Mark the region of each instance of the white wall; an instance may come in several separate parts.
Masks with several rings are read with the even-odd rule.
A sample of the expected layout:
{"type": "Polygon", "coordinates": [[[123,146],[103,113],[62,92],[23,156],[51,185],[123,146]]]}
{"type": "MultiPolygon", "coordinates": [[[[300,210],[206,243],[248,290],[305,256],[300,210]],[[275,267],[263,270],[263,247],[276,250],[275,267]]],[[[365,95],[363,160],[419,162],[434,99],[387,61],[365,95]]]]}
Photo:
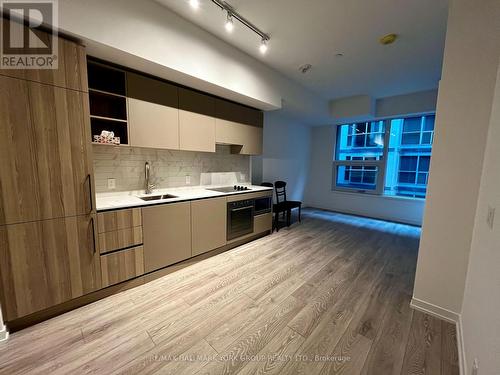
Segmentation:
{"type": "Polygon", "coordinates": [[[172,12],[166,8],[151,0],[59,0],[59,25],[61,30],[85,41],[90,54],[106,59],[230,99],[262,109],[274,109],[282,107],[290,114],[307,123],[320,123],[328,118],[328,105],[326,101],[298,84],[289,80],[256,59],[246,54],[172,12]]]}
{"type": "Polygon", "coordinates": [[[414,301],[436,307],[444,313],[456,317],[461,311],[479,189],[483,161],[497,71],[500,42],[499,38],[500,2],[496,0],[453,0],[450,5],[442,77],[439,89],[434,139],[426,208],[418,260],[414,293],[414,301]]]}
{"type": "Polygon", "coordinates": [[[413,114],[426,113],[435,111],[436,107],[438,91],[437,89],[433,90],[430,90],[395,96],[379,98],[376,102],[376,112],[375,116],[378,118],[387,118],[401,115],[402,114],[413,114]]]}
{"type": "Polygon", "coordinates": [[[375,116],[375,102],[374,98],[368,95],[356,95],[358,96],[345,97],[336,99],[330,101],[330,113],[335,122],[336,123],[340,123],[360,121],[371,119],[375,116]]]}
{"type": "Polygon", "coordinates": [[[500,234],[500,162],[500,99],[500,67],[497,74],[495,96],[491,119],[478,203],[466,282],[462,314],[462,324],[467,366],[470,370],[474,358],[479,358],[479,374],[493,374],[498,373],[500,366],[500,234]],[[487,224],[488,206],[496,209],[496,218],[492,230],[487,224]]]}
{"type": "Polygon", "coordinates": [[[421,224],[424,207],[424,201],[420,200],[391,197],[377,196],[366,194],[351,193],[332,191],[333,170],[332,165],[334,152],[335,134],[335,126],[312,127],[311,142],[311,153],[309,178],[306,190],[305,203],[309,206],[365,216],[417,225],[421,224]]]}
{"type": "Polygon", "coordinates": [[[330,101],[329,106],[333,124],[341,124],[385,118],[390,118],[400,116],[406,116],[424,114],[435,111],[436,107],[438,89],[434,89],[389,97],[373,98],[367,95],[361,95],[336,99],[330,101]]]}
{"type": "Polygon", "coordinates": [[[289,117],[281,111],[275,111],[271,112],[266,112],[264,118],[264,147],[262,156],[252,158],[252,178],[255,184],[264,181],[273,183],[278,180],[282,180],[287,182],[287,198],[290,200],[303,200],[305,187],[309,173],[310,139],[311,128],[302,124],[301,122],[289,117]]]}

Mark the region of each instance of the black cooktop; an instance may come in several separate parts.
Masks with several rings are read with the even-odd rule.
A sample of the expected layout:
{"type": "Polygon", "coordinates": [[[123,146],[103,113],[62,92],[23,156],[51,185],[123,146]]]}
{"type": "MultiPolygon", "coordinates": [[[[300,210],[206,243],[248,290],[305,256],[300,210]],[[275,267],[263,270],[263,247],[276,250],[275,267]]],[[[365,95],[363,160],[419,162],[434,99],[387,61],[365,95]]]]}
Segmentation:
{"type": "Polygon", "coordinates": [[[233,185],[235,186],[231,186],[216,188],[206,189],[209,190],[218,192],[229,193],[227,192],[246,191],[251,190],[251,189],[245,186],[237,185],[233,185]]]}

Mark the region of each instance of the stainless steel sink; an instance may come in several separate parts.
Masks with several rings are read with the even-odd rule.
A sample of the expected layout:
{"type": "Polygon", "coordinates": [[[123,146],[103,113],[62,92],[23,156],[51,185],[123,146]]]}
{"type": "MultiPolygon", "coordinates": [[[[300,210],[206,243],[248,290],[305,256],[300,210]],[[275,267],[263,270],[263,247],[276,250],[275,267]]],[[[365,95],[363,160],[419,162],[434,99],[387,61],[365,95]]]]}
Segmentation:
{"type": "Polygon", "coordinates": [[[141,200],[146,201],[160,200],[177,198],[178,197],[170,194],[163,194],[163,195],[145,196],[139,197],[141,200]]]}

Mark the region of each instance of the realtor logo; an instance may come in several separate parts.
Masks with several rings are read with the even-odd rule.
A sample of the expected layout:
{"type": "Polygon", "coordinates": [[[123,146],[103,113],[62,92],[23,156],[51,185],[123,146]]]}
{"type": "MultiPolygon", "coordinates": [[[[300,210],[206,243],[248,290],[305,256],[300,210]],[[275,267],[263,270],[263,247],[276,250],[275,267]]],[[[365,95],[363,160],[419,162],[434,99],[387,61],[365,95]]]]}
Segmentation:
{"type": "Polygon", "coordinates": [[[3,12],[1,32],[0,68],[5,69],[57,69],[58,65],[57,55],[58,51],[57,34],[57,5],[56,0],[52,1],[45,0],[41,1],[34,0],[30,2],[19,0],[0,0],[0,6],[3,12]]]}

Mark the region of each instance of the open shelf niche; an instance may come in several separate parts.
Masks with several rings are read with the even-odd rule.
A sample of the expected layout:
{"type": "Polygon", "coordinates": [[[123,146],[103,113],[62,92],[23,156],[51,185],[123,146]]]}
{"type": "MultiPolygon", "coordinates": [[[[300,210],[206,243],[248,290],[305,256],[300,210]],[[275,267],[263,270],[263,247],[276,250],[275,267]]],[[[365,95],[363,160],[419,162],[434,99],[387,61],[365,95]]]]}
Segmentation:
{"type": "Polygon", "coordinates": [[[100,135],[103,130],[114,132],[115,136],[120,138],[120,145],[128,145],[127,99],[126,96],[126,75],[125,71],[119,69],[99,62],[89,58],[87,62],[88,72],[89,96],[91,128],[91,135],[93,144],[101,144],[94,142],[94,135],[100,135]]]}

